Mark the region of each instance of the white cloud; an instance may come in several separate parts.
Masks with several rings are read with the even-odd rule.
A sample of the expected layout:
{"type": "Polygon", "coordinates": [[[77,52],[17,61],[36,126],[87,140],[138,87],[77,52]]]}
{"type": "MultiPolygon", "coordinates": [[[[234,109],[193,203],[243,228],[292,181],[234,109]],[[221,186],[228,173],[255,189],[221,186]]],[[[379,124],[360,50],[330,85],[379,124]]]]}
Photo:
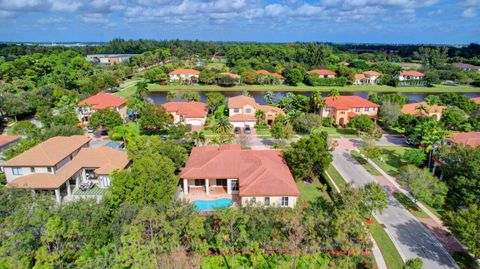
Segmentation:
{"type": "Polygon", "coordinates": [[[471,18],[476,17],[476,12],[475,8],[471,8],[471,7],[466,9],[462,12],[462,16],[467,18],[471,18]]]}

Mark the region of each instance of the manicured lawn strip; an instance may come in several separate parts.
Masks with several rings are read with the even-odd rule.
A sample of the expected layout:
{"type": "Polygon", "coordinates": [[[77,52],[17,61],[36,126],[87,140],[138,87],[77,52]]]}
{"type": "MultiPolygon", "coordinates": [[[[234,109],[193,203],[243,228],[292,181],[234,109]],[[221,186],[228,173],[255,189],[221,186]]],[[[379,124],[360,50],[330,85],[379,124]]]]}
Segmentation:
{"type": "Polygon", "coordinates": [[[125,98],[129,97],[135,94],[136,90],[136,86],[134,85],[137,83],[134,83],[126,87],[120,91],[115,93],[115,95],[125,98]]]}
{"type": "Polygon", "coordinates": [[[351,153],[352,157],[356,159],[371,175],[376,176],[381,176],[381,173],[370,164],[369,164],[367,160],[361,156],[360,155],[357,151],[351,151],[351,153]]]}
{"type": "Polygon", "coordinates": [[[331,200],[329,195],[326,191],[322,191],[323,186],[325,186],[318,180],[316,180],[312,183],[306,183],[302,181],[295,182],[300,193],[300,202],[304,201],[309,202],[317,200],[317,198],[321,196],[327,199],[327,200],[331,200]]]}
{"type": "Polygon", "coordinates": [[[394,195],[395,198],[408,210],[416,217],[421,218],[429,218],[429,216],[411,200],[404,194],[400,192],[395,192],[394,195]]]}
{"type": "Polygon", "coordinates": [[[256,130],[256,134],[262,136],[271,136],[270,129],[268,128],[257,128],[256,130]]]}
{"type": "Polygon", "coordinates": [[[330,136],[357,136],[357,134],[355,130],[347,128],[343,128],[327,127],[318,127],[313,130],[313,132],[319,132],[323,131],[327,132],[330,136]]]}
{"type": "MultiPolygon", "coordinates": [[[[343,189],[346,187],[347,183],[345,180],[333,166],[334,165],[330,165],[326,171],[330,176],[341,191],[343,189]]],[[[328,180],[329,180],[327,176],[326,178],[328,180]]],[[[332,188],[333,189],[334,189],[333,185],[332,188]]]]}
{"type": "Polygon", "coordinates": [[[373,224],[367,225],[369,230],[378,246],[381,252],[386,264],[389,269],[402,269],[404,264],[402,259],[395,246],[381,225],[375,220],[373,224]]]}
{"type": "Polygon", "coordinates": [[[401,160],[401,159],[406,149],[409,149],[409,147],[395,146],[381,146],[382,152],[380,157],[372,159],[378,166],[388,174],[392,176],[398,175],[400,168],[406,164],[401,160]]]}
{"type": "Polygon", "coordinates": [[[436,216],[441,219],[442,217],[442,215],[444,211],[442,208],[434,208],[425,203],[422,202],[422,204],[436,216]]]}
{"type": "Polygon", "coordinates": [[[223,87],[216,85],[185,85],[171,84],[167,85],[149,84],[149,91],[156,92],[162,92],[175,90],[176,91],[280,91],[301,92],[319,90],[323,92],[328,92],[333,88],[337,89],[341,92],[406,92],[410,93],[421,92],[431,93],[452,92],[480,92],[480,88],[464,85],[458,86],[436,85],[432,87],[394,87],[382,85],[349,85],[342,87],[323,86],[319,87],[315,87],[304,85],[293,86],[285,85],[242,85],[230,87],[223,87]]]}

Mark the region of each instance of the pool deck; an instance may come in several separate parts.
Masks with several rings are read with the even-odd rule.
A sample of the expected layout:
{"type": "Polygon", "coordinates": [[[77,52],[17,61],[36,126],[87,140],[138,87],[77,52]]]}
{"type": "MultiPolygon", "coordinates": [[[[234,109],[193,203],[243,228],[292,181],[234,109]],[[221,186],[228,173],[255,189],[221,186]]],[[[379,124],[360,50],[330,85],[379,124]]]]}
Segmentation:
{"type": "Polygon", "coordinates": [[[214,200],[226,198],[232,199],[234,202],[233,206],[235,207],[239,205],[240,199],[239,195],[237,194],[228,194],[224,187],[213,187],[210,191],[208,195],[206,194],[205,189],[204,187],[199,187],[197,188],[190,188],[189,193],[185,195],[183,192],[182,192],[178,194],[178,199],[183,199],[189,202],[195,201],[198,200],[214,200]]]}

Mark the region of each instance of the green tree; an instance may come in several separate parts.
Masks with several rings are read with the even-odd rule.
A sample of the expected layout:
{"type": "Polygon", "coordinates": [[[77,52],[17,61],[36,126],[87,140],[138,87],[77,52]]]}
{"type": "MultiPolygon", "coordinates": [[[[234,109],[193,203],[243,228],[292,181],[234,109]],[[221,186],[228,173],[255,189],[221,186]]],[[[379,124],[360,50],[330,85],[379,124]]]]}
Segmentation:
{"type": "Polygon", "coordinates": [[[19,121],[14,124],[10,129],[10,133],[13,135],[18,135],[25,136],[31,138],[37,135],[40,130],[30,121],[27,120],[23,121],[19,121]]]}
{"type": "Polygon", "coordinates": [[[199,82],[203,84],[214,84],[216,77],[216,75],[212,70],[208,69],[203,69],[200,73],[199,78],[199,82]]]}
{"type": "Polygon", "coordinates": [[[296,86],[297,84],[302,82],[304,78],[304,72],[301,70],[297,68],[290,68],[285,75],[285,77],[290,85],[296,86]]]}
{"type": "Polygon", "coordinates": [[[371,219],[373,213],[376,212],[380,214],[381,214],[384,209],[387,208],[387,196],[385,192],[383,191],[382,186],[377,183],[370,183],[364,186],[364,204],[369,213],[369,218],[371,219]]]}
{"type": "Polygon", "coordinates": [[[390,101],[384,101],[381,106],[378,113],[379,113],[379,118],[383,124],[387,127],[389,127],[394,126],[397,122],[402,112],[401,111],[401,106],[398,104],[391,103],[390,101]]]}
{"type": "Polygon", "coordinates": [[[222,116],[211,120],[209,128],[211,128],[215,133],[220,134],[224,133],[228,133],[232,131],[233,126],[230,122],[228,117],[224,116],[222,116]]]}
{"type": "Polygon", "coordinates": [[[190,134],[190,139],[193,140],[196,146],[200,146],[204,144],[206,140],[206,139],[205,135],[203,131],[192,131],[190,134]]]}
{"type": "Polygon", "coordinates": [[[461,242],[474,254],[476,258],[480,257],[480,238],[477,236],[480,232],[480,209],[478,205],[472,204],[466,210],[448,211],[445,213],[443,219],[445,224],[455,236],[461,242]]]}
{"type": "Polygon", "coordinates": [[[225,97],[222,93],[215,92],[205,93],[205,95],[209,111],[211,113],[215,112],[218,108],[219,107],[224,103],[225,97]]]}
{"type": "Polygon", "coordinates": [[[405,104],[408,99],[406,97],[396,93],[392,93],[394,94],[385,94],[380,97],[381,103],[388,102],[391,104],[395,104],[400,106],[401,108],[405,104]]]}
{"type": "Polygon", "coordinates": [[[428,169],[421,169],[413,165],[409,165],[401,169],[400,173],[397,177],[399,183],[407,189],[416,201],[419,200],[424,202],[431,206],[436,207],[440,207],[444,204],[446,195],[448,190],[447,186],[444,182],[440,181],[434,176],[430,172],[428,169]]]}
{"type": "Polygon", "coordinates": [[[332,88],[329,92],[328,96],[332,98],[333,99],[335,99],[340,96],[340,93],[338,89],[334,88],[332,88]]]}
{"type": "Polygon", "coordinates": [[[135,86],[136,87],[136,91],[135,96],[139,99],[144,100],[146,97],[148,93],[148,83],[145,81],[139,81],[141,82],[137,82],[135,86]]]}
{"type": "Polygon", "coordinates": [[[263,110],[259,109],[258,108],[255,112],[255,116],[257,120],[257,124],[263,124],[265,121],[265,112],[263,110]]]}
{"type": "Polygon", "coordinates": [[[111,129],[117,126],[119,126],[123,124],[123,120],[118,112],[114,110],[110,109],[101,109],[96,111],[91,115],[90,119],[89,124],[92,128],[96,129],[100,127],[111,129]]]}
{"type": "Polygon", "coordinates": [[[372,132],[372,130],[376,128],[375,124],[370,117],[370,116],[362,114],[363,115],[357,115],[351,118],[349,122],[349,126],[354,129],[360,134],[364,134],[372,132]]]}
{"type": "Polygon", "coordinates": [[[281,115],[278,115],[271,129],[271,134],[274,139],[281,140],[287,140],[291,138],[295,134],[292,126],[285,116],[281,115]]]}
{"type": "Polygon", "coordinates": [[[290,169],[296,180],[310,181],[310,182],[322,176],[323,172],[327,169],[331,162],[332,158],[327,140],[328,134],[324,131],[319,133],[314,133],[309,136],[302,137],[299,141],[292,143],[290,148],[285,151],[285,158],[290,169]]]}
{"type": "Polygon", "coordinates": [[[468,117],[468,116],[464,111],[459,108],[455,106],[450,106],[442,112],[441,123],[442,121],[446,128],[454,130],[458,130],[462,123],[466,121],[468,117]]]}
{"type": "Polygon", "coordinates": [[[402,159],[405,163],[410,164],[417,166],[419,166],[424,163],[427,158],[427,157],[424,151],[417,149],[407,149],[403,154],[402,159]]]}
{"type": "Polygon", "coordinates": [[[140,111],[140,117],[139,122],[142,130],[149,131],[153,131],[160,130],[167,126],[168,124],[172,123],[172,119],[163,106],[150,104],[148,104],[140,111]]]}
{"type": "Polygon", "coordinates": [[[423,260],[417,257],[417,258],[407,260],[403,268],[406,269],[422,269],[423,267],[423,260]]]}

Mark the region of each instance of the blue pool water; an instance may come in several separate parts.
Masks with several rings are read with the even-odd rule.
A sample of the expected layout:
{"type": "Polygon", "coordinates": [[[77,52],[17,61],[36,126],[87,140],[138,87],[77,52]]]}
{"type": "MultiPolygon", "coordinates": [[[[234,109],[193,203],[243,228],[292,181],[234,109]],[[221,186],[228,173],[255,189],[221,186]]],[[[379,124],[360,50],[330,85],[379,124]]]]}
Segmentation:
{"type": "Polygon", "coordinates": [[[225,208],[229,207],[233,204],[233,200],[228,198],[221,198],[223,199],[211,200],[197,200],[192,202],[198,211],[207,211],[221,208],[225,208]]]}

